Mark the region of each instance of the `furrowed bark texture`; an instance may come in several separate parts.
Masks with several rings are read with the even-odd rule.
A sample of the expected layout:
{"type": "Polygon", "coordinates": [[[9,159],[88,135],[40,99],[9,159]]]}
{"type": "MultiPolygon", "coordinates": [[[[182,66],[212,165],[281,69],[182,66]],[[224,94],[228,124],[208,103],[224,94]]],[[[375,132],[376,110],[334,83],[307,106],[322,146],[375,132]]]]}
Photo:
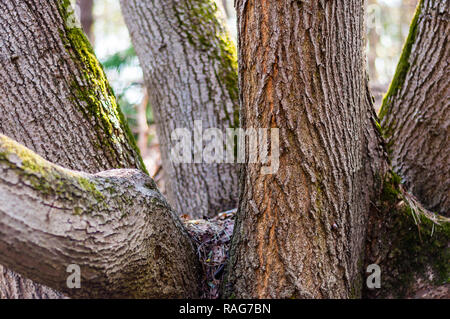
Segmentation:
{"type": "Polygon", "coordinates": [[[236,5],[238,17],[241,102],[242,108],[241,119],[243,128],[280,128],[280,168],[275,175],[261,175],[261,165],[248,164],[242,178],[242,192],[230,257],[228,279],[224,289],[225,296],[251,298],[340,298],[358,296],[361,286],[360,274],[370,202],[380,187],[377,174],[383,175],[387,167],[380,137],[375,125],[375,116],[368,92],[365,70],[363,1],[301,1],[237,0],[236,5]]]}
{"type": "Polygon", "coordinates": [[[450,132],[450,84],[449,80],[450,75],[449,60],[450,54],[449,27],[450,11],[450,1],[421,0],[419,4],[394,79],[384,100],[380,116],[385,137],[387,141],[394,169],[404,180],[406,186],[428,209],[449,216],[450,212],[450,170],[449,144],[450,132]]]}
{"type": "MultiPolygon", "coordinates": [[[[24,0],[7,0],[0,2],[0,132],[23,144],[48,160],[65,167],[93,173],[114,168],[143,168],[138,152],[131,146],[134,142],[127,133],[127,128],[102,69],[81,30],[76,28],[77,24],[73,11],[66,1],[24,0]]],[[[0,282],[2,297],[9,298],[48,297],[55,292],[41,293],[46,289],[4,269],[0,282]],[[13,278],[16,282],[7,282],[13,278]]]]}
{"type": "Polygon", "coordinates": [[[38,284],[17,274],[1,265],[0,266],[0,299],[20,298],[21,299],[57,299],[64,298],[63,294],[47,287],[38,284]]]}
{"type": "Polygon", "coordinates": [[[153,180],[142,171],[126,169],[105,171],[94,175],[68,170],[50,163],[4,135],[0,135],[0,222],[0,262],[37,281],[60,290],[73,297],[178,298],[198,297],[199,267],[192,242],[177,216],[157,189],[153,180]],[[81,289],[68,289],[66,282],[68,275],[65,268],[73,263],[81,267],[81,289]]]}
{"type": "MultiPolygon", "coordinates": [[[[171,150],[176,141],[171,142],[171,134],[177,128],[186,128],[194,136],[194,121],[202,121],[203,129],[216,128],[225,133],[225,128],[238,127],[238,91],[235,50],[217,15],[218,11],[214,1],[210,0],[121,0],[122,10],[137,54],[144,71],[144,75],[155,117],[161,150],[169,200],[180,213],[189,214],[194,217],[212,216],[219,212],[237,207],[238,191],[238,165],[210,163],[176,164],[171,159],[171,150]]],[[[212,142],[209,140],[202,143],[205,148],[212,142]]]]}

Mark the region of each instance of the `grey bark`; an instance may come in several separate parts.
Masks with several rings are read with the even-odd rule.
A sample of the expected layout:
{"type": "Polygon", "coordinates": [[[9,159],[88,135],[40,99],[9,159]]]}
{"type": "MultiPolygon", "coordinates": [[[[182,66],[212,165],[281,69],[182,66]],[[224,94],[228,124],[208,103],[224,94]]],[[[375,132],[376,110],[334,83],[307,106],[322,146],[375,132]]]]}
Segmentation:
{"type": "Polygon", "coordinates": [[[371,203],[381,188],[380,181],[388,167],[378,131],[365,73],[364,34],[364,4],[362,0],[350,1],[275,1],[237,0],[236,7],[238,16],[240,76],[241,119],[243,128],[280,128],[280,169],[274,175],[261,175],[261,165],[247,164],[241,179],[241,196],[230,257],[228,280],[224,287],[225,296],[249,298],[343,298],[359,296],[361,288],[361,266],[364,262],[364,252],[366,229],[371,203]]]}
{"type": "Polygon", "coordinates": [[[381,122],[389,148],[393,166],[396,172],[404,178],[405,185],[429,209],[448,216],[450,212],[450,170],[449,144],[450,132],[450,84],[449,80],[450,74],[449,62],[450,52],[449,32],[450,2],[444,1],[422,0],[419,4],[416,16],[411,26],[410,34],[404,48],[403,53],[391,86],[384,100],[382,109],[380,113],[381,122]]]}
{"type": "Polygon", "coordinates": [[[142,171],[127,169],[105,171],[94,175],[68,170],[50,163],[3,135],[0,135],[0,262],[26,276],[74,297],[107,298],[187,298],[198,297],[200,270],[193,243],[178,218],[158,190],[153,180],[142,171]],[[81,289],[71,289],[67,285],[68,265],[79,265],[81,272],[81,289]]]}
{"type": "MultiPolygon", "coordinates": [[[[124,120],[104,73],[87,40],[75,23],[73,12],[60,1],[29,0],[25,1],[8,0],[0,2],[0,132],[16,140],[48,160],[63,167],[91,173],[120,168],[136,168],[145,170],[134,141],[124,120]]],[[[41,298],[54,297],[60,294],[24,278],[3,268],[0,278],[0,297],[5,298],[41,298]]],[[[0,197],[4,200],[3,192],[0,197]]]]}
{"type": "Polygon", "coordinates": [[[80,21],[84,32],[89,39],[92,44],[94,43],[94,35],[93,31],[94,17],[93,13],[94,5],[94,0],[77,0],[77,5],[79,6],[80,10],[80,21]]]}
{"type": "Polygon", "coordinates": [[[204,129],[217,128],[224,132],[226,128],[238,126],[238,109],[236,59],[233,45],[217,16],[217,7],[213,0],[125,0],[120,3],[137,54],[144,71],[144,75],[155,117],[161,147],[162,159],[169,200],[180,213],[189,214],[195,217],[212,216],[219,212],[237,207],[238,189],[237,165],[196,163],[192,164],[176,164],[171,160],[170,153],[174,144],[171,140],[171,133],[177,128],[186,128],[194,135],[194,120],[201,120],[204,129]]]}

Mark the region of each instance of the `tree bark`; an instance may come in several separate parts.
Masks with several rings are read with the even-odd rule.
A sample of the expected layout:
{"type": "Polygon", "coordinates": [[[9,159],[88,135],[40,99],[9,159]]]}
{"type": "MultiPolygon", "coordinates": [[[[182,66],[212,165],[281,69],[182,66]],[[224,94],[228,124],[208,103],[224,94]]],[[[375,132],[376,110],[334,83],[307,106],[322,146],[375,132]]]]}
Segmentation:
{"type": "Polygon", "coordinates": [[[0,135],[0,249],[0,262],[41,283],[57,289],[73,297],[116,298],[185,298],[198,297],[200,270],[193,243],[179,220],[157,188],[153,180],[142,171],[126,169],[105,171],[94,175],[68,170],[50,163],[4,135],[0,135]],[[67,285],[67,267],[74,264],[81,268],[81,289],[70,289],[67,285]]]}
{"type": "Polygon", "coordinates": [[[144,95],[141,102],[136,106],[137,110],[137,119],[138,133],[137,144],[141,152],[142,157],[146,158],[148,151],[149,128],[147,120],[147,110],[149,99],[148,92],[144,87],[144,95]]]}
{"type": "MultiPolygon", "coordinates": [[[[169,200],[180,213],[189,214],[195,217],[212,216],[219,212],[237,207],[237,186],[238,182],[237,165],[229,164],[209,164],[201,162],[178,164],[172,161],[170,155],[172,146],[171,135],[176,128],[186,128],[194,135],[194,121],[201,120],[203,129],[217,128],[225,133],[225,129],[239,126],[238,95],[235,49],[217,16],[217,7],[213,0],[122,0],[121,6],[137,54],[144,71],[144,75],[156,121],[169,200]]],[[[205,141],[202,146],[207,146],[210,141],[205,141]]]]}
{"type": "Polygon", "coordinates": [[[364,35],[364,1],[271,1],[237,0],[236,7],[238,15],[240,76],[241,120],[243,128],[280,128],[280,167],[275,175],[261,175],[261,165],[248,163],[241,179],[241,195],[230,258],[228,281],[224,286],[225,295],[247,298],[345,298],[358,295],[361,288],[361,265],[364,261],[365,236],[371,200],[376,197],[381,188],[380,180],[388,168],[376,123],[365,72],[364,35]]]}
{"type": "Polygon", "coordinates": [[[84,32],[90,41],[91,44],[94,44],[94,36],[93,31],[94,17],[93,13],[94,5],[94,0],[77,0],[77,5],[79,6],[80,10],[80,21],[84,32]]]}
{"type": "MultiPolygon", "coordinates": [[[[63,1],[54,1],[31,0],[23,1],[9,0],[0,2],[0,80],[0,132],[16,140],[48,160],[63,167],[93,173],[111,169],[128,168],[136,168],[146,171],[133,138],[130,132],[103,71],[81,29],[77,28],[71,8],[63,1]]],[[[44,298],[62,295],[3,268],[0,278],[0,298],[44,298]]],[[[176,291],[168,286],[167,291],[176,291]]]]}
{"type": "Polygon", "coordinates": [[[77,28],[72,8],[63,6],[64,1],[25,0],[27,1],[8,0],[0,2],[0,38],[2,42],[0,49],[0,132],[25,145],[48,160],[64,167],[94,173],[104,170],[116,168],[137,168],[145,170],[133,137],[130,132],[103,71],[81,29],[77,28]]]}
{"type": "Polygon", "coordinates": [[[450,85],[448,80],[450,76],[449,59],[450,54],[449,25],[450,2],[444,1],[421,0],[419,4],[393,81],[383,103],[380,113],[381,122],[385,138],[388,144],[393,167],[397,173],[401,175],[407,188],[430,210],[449,216],[450,210],[450,200],[449,196],[450,182],[450,173],[448,168],[450,164],[449,153],[450,102],[448,98],[450,94],[450,85]]]}

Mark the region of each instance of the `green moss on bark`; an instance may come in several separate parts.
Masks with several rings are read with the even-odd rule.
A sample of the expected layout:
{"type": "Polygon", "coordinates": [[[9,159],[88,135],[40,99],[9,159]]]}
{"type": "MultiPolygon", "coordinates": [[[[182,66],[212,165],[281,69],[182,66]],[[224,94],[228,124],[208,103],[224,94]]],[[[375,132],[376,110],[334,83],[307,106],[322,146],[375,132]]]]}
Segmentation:
{"type": "Polygon", "coordinates": [[[238,65],[236,48],[226,29],[222,24],[219,17],[219,10],[215,2],[211,0],[197,0],[193,1],[185,1],[185,7],[177,6],[173,7],[178,24],[178,26],[189,43],[200,52],[205,52],[209,57],[210,63],[216,67],[216,77],[234,105],[234,113],[230,115],[225,108],[224,110],[225,115],[230,127],[239,128],[239,115],[238,100],[239,96],[237,71],[238,65]]]}
{"type": "Polygon", "coordinates": [[[380,264],[382,272],[382,288],[378,291],[372,291],[366,290],[365,294],[369,296],[386,297],[406,297],[412,294],[419,281],[430,286],[439,286],[450,282],[450,220],[442,216],[428,212],[421,208],[418,203],[413,202],[413,197],[409,198],[402,189],[400,177],[391,171],[384,179],[383,190],[376,205],[378,225],[374,225],[375,229],[370,237],[370,244],[369,255],[372,259],[367,262],[380,264]]]}
{"type": "Polygon", "coordinates": [[[38,155],[22,145],[5,136],[0,134],[0,162],[2,166],[15,171],[21,182],[32,187],[43,195],[47,195],[62,199],[70,199],[78,196],[79,191],[89,193],[96,200],[97,204],[106,198],[98,189],[95,183],[73,171],[62,169],[47,161],[38,155]]]}

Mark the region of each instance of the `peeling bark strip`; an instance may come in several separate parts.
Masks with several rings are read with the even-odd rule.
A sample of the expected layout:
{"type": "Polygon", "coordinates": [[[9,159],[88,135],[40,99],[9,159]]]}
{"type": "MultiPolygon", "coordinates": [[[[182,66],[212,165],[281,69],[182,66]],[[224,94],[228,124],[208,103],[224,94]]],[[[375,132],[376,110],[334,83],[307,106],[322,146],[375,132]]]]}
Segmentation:
{"type": "Polygon", "coordinates": [[[114,168],[134,168],[145,169],[131,135],[103,71],[81,29],[73,28],[73,11],[68,9],[69,1],[51,0],[6,0],[0,2],[0,132],[25,145],[45,158],[66,168],[81,170],[93,173],[114,168]]]}
{"type": "Polygon", "coordinates": [[[408,189],[424,203],[428,209],[450,216],[450,170],[449,144],[450,132],[450,69],[449,65],[450,51],[450,2],[445,0],[421,0],[418,6],[416,15],[411,25],[410,33],[404,48],[394,79],[384,100],[380,115],[382,127],[389,147],[393,167],[398,174],[402,176],[408,189]]]}
{"type": "Polygon", "coordinates": [[[182,298],[198,297],[199,286],[199,266],[193,244],[178,218],[158,190],[152,179],[139,170],[111,170],[93,175],[68,170],[50,163],[3,135],[0,135],[0,262],[36,281],[55,288],[75,297],[182,298]],[[68,289],[66,285],[67,274],[66,267],[74,263],[81,267],[81,289],[68,289]]]}
{"type": "Polygon", "coordinates": [[[375,125],[375,116],[368,92],[365,70],[363,0],[349,1],[237,0],[239,39],[241,118],[243,127],[278,127],[280,131],[280,168],[276,175],[260,175],[260,165],[248,165],[242,177],[242,191],[230,258],[228,281],[224,288],[226,297],[261,298],[345,298],[360,295],[362,282],[360,276],[370,201],[381,187],[377,174],[383,177],[387,167],[380,137],[375,125]]]}
{"type": "Polygon", "coordinates": [[[238,107],[238,92],[235,49],[217,16],[217,8],[213,0],[121,0],[122,10],[130,32],[131,37],[142,66],[156,121],[161,148],[165,177],[170,201],[178,211],[197,218],[237,207],[238,189],[238,165],[222,164],[175,164],[170,161],[171,135],[176,128],[187,128],[193,134],[195,120],[202,120],[203,128],[217,128],[225,132],[226,128],[237,127],[239,122],[238,107]]]}

